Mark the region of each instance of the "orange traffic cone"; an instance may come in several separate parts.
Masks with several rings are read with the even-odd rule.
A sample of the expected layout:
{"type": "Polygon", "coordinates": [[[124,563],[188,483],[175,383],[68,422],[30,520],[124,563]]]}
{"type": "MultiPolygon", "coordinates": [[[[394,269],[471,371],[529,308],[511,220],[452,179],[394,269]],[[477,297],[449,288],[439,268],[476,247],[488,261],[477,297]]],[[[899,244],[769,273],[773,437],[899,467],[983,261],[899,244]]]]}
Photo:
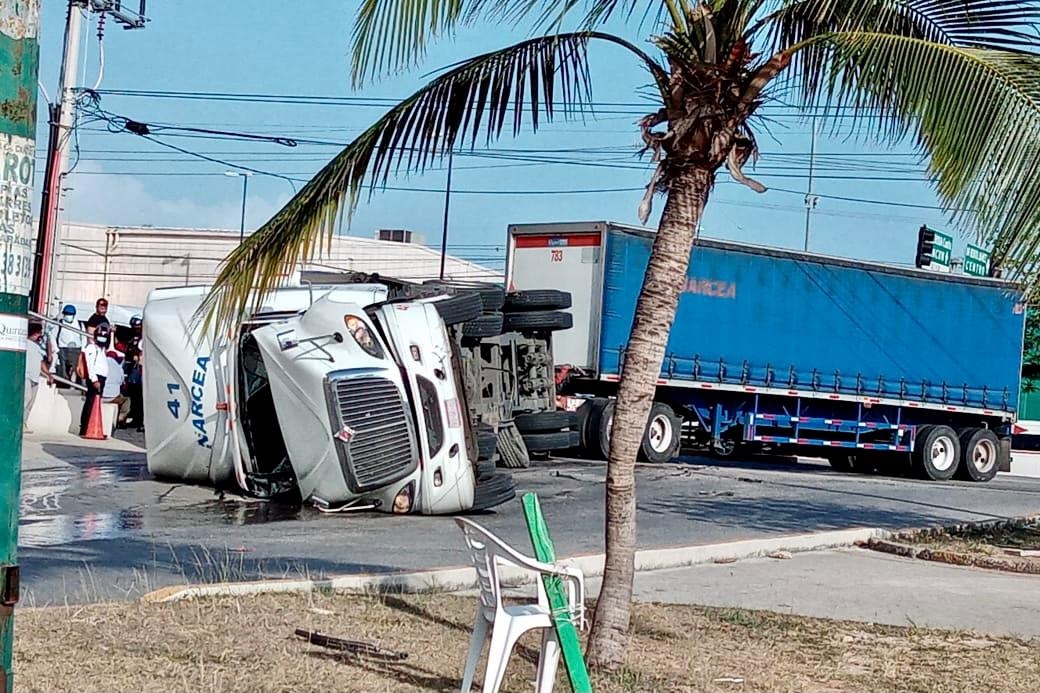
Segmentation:
{"type": "Polygon", "coordinates": [[[103,420],[101,404],[101,397],[95,397],[93,403],[84,439],[93,440],[106,440],[107,438],[104,432],[103,420]]]}

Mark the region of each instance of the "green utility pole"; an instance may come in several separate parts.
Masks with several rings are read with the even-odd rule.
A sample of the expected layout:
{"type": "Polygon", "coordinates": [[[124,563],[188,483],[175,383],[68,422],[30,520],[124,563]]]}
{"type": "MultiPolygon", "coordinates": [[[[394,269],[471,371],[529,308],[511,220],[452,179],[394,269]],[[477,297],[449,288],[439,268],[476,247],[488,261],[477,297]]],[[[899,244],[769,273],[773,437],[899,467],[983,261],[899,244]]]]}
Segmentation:
{"type": "Polygon", "coordinates": [[[32,215],[32,205],[39,50],[37,36],[40,0],[0,0],[0,170],[0,404],[0,564],[0,646],[2,658],[0,685],[8,693],[12,690],[13,609],[19,594],[17,559],[22,429],[28,298],[31,286],[34,249],[32,215]]]}

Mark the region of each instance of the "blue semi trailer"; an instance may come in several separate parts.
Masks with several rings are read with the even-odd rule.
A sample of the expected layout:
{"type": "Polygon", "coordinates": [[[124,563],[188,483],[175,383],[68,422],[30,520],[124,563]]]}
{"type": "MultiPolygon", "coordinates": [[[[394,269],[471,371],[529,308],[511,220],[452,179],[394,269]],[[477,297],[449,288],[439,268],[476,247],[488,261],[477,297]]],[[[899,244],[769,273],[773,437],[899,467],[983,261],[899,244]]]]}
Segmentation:
{"type": "MultiPolygon", "coordinates": [[[[1025,308],[1020,287],[1010,283],[701,238],[694,248],[640,452],[646,461],[666,461],[678,453],[684,422],[699,442],[721,457],[764,448],[826,457],[836,469],[868,471],[909,463],[924,478],[987,481],[1010,468],[1010,435],[1018,404],[1025,308]]],[[[558,396],[579,412],[583,448],[597,455],[606,455],[613,405],[635,307],[653,241],[653,231],[605,222],[512,225],[509,229],[506,279],[511,290],[562,289],[573,295],[574,328],[554,335],[558,396]]]]}

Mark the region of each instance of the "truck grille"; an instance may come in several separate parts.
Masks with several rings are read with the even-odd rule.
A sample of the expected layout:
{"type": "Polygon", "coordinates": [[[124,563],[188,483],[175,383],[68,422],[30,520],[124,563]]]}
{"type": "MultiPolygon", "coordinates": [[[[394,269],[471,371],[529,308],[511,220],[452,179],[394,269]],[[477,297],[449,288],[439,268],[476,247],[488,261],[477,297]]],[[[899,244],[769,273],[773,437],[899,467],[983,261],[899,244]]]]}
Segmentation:
{"type": "Polygon", "coordinates": [[[346,442],[342,436],[337,443],[341,463],[348,486],[356,493],[379,488],[403,478],[414,471],[418,463],[412,426],[399,391],[394,383],[384,378],[366,376],[362,377],[337,379],[331,382],[330,395],[332,410],[339,419],[337,423],[341,432],[349,429],[346,442]]]}

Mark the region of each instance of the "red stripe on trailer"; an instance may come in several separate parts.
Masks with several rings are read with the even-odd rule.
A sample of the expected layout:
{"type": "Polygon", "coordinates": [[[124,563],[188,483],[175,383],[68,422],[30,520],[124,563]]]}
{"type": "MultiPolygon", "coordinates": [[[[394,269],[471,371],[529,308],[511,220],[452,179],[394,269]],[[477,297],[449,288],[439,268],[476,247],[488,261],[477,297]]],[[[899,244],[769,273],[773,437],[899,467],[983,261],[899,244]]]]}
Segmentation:
{"type": "Polygon", "coordinates": [[[810,440],[802,438],[800,439],[796,439],[797,444],[808,444],[810,440]]]}
{"type": "Polygon", "coordinates": [[[607,375],[605,380],[612,381],[619,381],[620,377],[619,376],[611,375],[607,375]]]}
{"type": "Polygon", "coordinates": [[[788,395],[793,396],[798,396],[800,392],[796,391],[790,390],[787,393],[788,395]]]}
{"type": "Polygon", "coordinates": [[[840,399],[840,395],[834,394],[830,395],[829,394],[829,398],[833,400],[835,400],[840,399]]]}
{"type": "Polygon", "coordinates": [[[756,392],[758,391],[757,388],[751,387],[746,387],[743,389],[747,392],[756,392]]]}
{"type": "Polygon", "coordinates": [[[601,237],[599,233],[584,233],[580,234],[558,235],[517,235],[515,243],[517,248],[577,247],[597,247],[601,245],[601,237]]]}
{"type": "Polygon", "coordinates": [[[863,449],[875,449],[876,446],[873,444],[862,444],[863,449]]]}
{"type": "Polygon", "coordinates": [[[658,379],[657,382],[658,385],[663,385],[667,384],[667,380],[662,379],[658,379]]]}

